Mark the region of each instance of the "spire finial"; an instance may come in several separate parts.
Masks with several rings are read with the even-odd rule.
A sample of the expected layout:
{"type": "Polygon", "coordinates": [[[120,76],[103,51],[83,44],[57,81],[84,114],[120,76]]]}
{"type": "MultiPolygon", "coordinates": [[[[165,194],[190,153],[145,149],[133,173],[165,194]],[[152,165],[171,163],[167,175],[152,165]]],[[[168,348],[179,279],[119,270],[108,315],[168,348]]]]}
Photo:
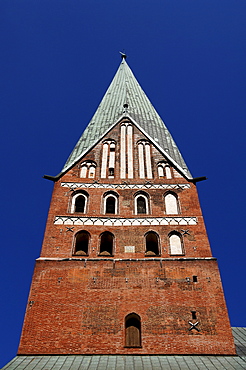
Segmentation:
{"type": "Polygon", "coordinates": [[[127,55],[123,52],[118,52],[121,54],[121,58],[124,59],[128,58],[127,57],[127,55]]]}

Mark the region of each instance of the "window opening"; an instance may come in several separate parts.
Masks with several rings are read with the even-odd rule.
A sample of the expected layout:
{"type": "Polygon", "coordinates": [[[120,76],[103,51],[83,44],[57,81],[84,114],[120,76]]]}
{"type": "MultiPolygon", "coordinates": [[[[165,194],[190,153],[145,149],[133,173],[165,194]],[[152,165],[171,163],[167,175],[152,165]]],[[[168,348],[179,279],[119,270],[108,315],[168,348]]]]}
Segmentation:
{"type": "Polygon", "coordinates": [[[89,178],[94,178],[95,176],[95,167],[94,166],[90,166],[89,169],[89,178]]]}
{"type": "Polygon", "coordinates": [[[84,213],[85,209],[85,197],[83,195],[80,195],[76,198],[75,203],[75,212],[82,213],[84,213]]]}
{"type": "Polygon", "coordinates": [[[88,255],[89,237],[90,239],[89,233],[85,231],[80,231],[82,232],[77,233],[75,241],[75,250],[74,254],[77,255],[88,255]]]}
{"type": "Polygon", "coordinates": [[[114,168],[109,168],[109,176],[114,176],[114,168]]]}
{"type": "Polygon", "coordinates": [[[192,315],[192,319],[195,320],[197,319],[196,311],[191,311],[192,315]]]}
{"type": "Polygon", "coordinates": [[[113,253],[113,245],[114,237],[112,233],[108,232],[104,232],[101,236],[100,245],[100,255],[105,256],[110,255],[110,257],[113,253]]]}
{"type": "Polygon", "coordinates": [[[108,198],[107,196],[106,203],[106,208],[105,213],[108,213],[115,214],[115,206],[116,200],[113,196],[109,196],[108,198]]]}
{"type": "Polygon", "coordinates": [[[197,282],[198,281],[197,276],[193,276],[193,282],[197,282]]]}
{"type": "Polygon", "coordinates": [[[128,347],[141,347],[141,324],[140,317],[136,314],[133,313],[126,316],[125,323],[125,346],[128,347]]]}
{"type": "Polygon", "coordinates": [[[137,199],[137,214],[144,214],[148,213],[146,211],[146,200],[143,196],[139,196],[137,199]]]}
{"type": "Polygon", "coordinates": [[[146,246],[146,252],[145,252],[147,256],[159,255],[159,248],[158,237],[156,233],[154,232],[148,232],[145,238],[146,246]]]}

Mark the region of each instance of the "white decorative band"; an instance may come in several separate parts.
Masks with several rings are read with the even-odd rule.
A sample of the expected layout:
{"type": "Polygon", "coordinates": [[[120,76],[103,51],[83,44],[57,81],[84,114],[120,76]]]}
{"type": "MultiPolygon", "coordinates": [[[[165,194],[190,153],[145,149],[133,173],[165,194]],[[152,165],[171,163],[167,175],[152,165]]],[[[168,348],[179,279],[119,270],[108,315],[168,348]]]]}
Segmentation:
{"type": "Polygon", "coordinates": [[[170,217],[148,218],[117,218],[95,217],[85,217],[63,216],[56,216],[54,223],[56,225],[79,225],[112,226],[147,226],[151,225],[155,226],[170,225],[197,225],[197,217],[170,217]]]}
{"type": "Polygon", "coordinates": [[[93,188],[114,189],[185,189],[190,188],[190,184],[153,184],[149,182],[147,182],[144,184],[130,184],[126,183],[120,184],[105,184],[96,182],[90,183],[80,183],[64,182],[60,184],[63,187],[67,187],[73,190],[79,188],[87,188],[85,189],[93,188]]]}

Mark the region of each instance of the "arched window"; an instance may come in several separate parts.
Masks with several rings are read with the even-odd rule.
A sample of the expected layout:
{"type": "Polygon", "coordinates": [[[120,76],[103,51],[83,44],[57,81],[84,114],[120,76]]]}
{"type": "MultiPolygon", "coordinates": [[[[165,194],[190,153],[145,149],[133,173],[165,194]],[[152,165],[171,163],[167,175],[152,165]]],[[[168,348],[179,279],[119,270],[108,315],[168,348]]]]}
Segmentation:
{"type": "Polygon", "coordinates": [[[168,162],[162,161],[157,164],[158,176],[160,178],[166,177],[167,179],[171,179],[172,177],[170,166],[166,163],[168,162]]]}
{"type": "Polygon", "coordinates": [[[166,214],[178,214],[179,212],[178,200],[176,194],[174,193],[168,192],[170,193],[165,194],[164,199],[165,204],[165,208],[166,214]]]}
{"type": "Polygon", "coordinates": [[[137,213],[139,214],[141,213],[146,214],[146,201],[145,197],[141,196],[140,195],[137,199],[137,213]]]}
{"type": "Polygon", "coordinates": [[[115,197],[111,196],[108,196],[106,200],[106,208],[105,213],[109,213],[113,214],[117,213],[115,211],[116,200],[115,197]]]}
{"type": "Polygon", "coordinates": [[[101,178],[105,178],[107,177],[112,178],[114,177],[115,169],[115,155],[116,143],[113,139],[108,139],[103,142],[102,158],[101,173],[101,178]]]}
{"type": "Polygon", "coordinates": [[[138,193],[135,197],[135,214],[148,214],[149,212],[149,202],[147,194],[143,193],[138,193]]]}
{"type": "Polygon", "coordinates": [[[87,206],[88,194],[87,193],[83,191],[76,192],[74,196],[73,194],[71,205],[71,213],[85,213],[86,211],[87,206]]]}
{"type": "Polygon", "coordinates": [[[94,178],[95,177],[96,165],[93,163],[92,162],[89,166],[89,176],[87,177],[91,178],[94,178]]]}
{"type": "Polygon", "coordinates": [[[172,177],[170,166],[166,165],[165,168],[166,177],[167,179],[171,179],[172,177]]]}
{"type": "Polygon", "coordinates": [[[125,346],[128,347],[141,347],[141,321],[140,316],[134,313],[130,313],[132,314],[127,315],[125,319],[125,346]]]}
{"type": "Polygon", "coordinates": [[[96,163],[92,161],[86,161],[81,164],[80,178],[93,178],[95,177],[96,163]]]}
{"type": "Polygon", "coordinates": [[[81,231],[77,233],[75,237],[75,241],[74,254],[77,255],[88,255],[89,243],[90,238],[90,234],[86,231],[81,231]]]}
{"type": "Polygon", "coordinates": [[[145,252],[146,256],[160,255],[159,248],[159,242],[157,233],[150,231],[145,236],[145,252]]]}
{"type": "Polygon", "coordinates": [[[114,236],[112,233],[105,231],[107,232],[102,233],[100,239],[100,250],[99,255],[104,256],[112,256],[113,254],[113,252],[114,236]]]}
{"type": "Polygon", "coordinates": [[[163,164],[158,164],[157,168],[158,170],[158,174],[159,178],[163,178],[164,176],[164,169],[163,164]]]}
{"type": "Polygon", "coordinates": [[[104,204],[103,213],[106,214],[116,214],[118,211],[118,194],[114,192],[108,192],[104,194],[104,204]]]}
{"type": "Polygon", "coordinates": [[[182,239],[181,234],[177,232],[173,232],[169,234],[169,240],[170,254],[175,255],[183,255],[184,253],[182,239]]]}
{"type": "Polygon", "coordinates": [[[87,176],[87,166],[84,162],[81,167],[80,176],[82,178],[86,178],[87,176]]]}
{"type": "Polygon", "coordinates": [[[85,205],[85,200],[86,200],[84,195],[78,195],[80,196],[76,197],[75,204],[75,212],[77,212],[84,213],[85,205]]]}

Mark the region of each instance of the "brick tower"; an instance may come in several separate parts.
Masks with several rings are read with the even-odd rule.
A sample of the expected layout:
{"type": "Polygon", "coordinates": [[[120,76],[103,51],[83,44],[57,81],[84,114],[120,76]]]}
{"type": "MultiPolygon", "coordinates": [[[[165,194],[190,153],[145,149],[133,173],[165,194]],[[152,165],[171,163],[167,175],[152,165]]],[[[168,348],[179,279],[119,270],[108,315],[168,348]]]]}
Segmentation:
{"type": "Polygon", "coordinates": [[[212,256],[197,195],[196,182],[205,178],[193,178],[167,128],[136,80],[123,55],[119,68],[96,112],[71,154],[60,174],[54,177],[44,176],[55,182],[41,254],[37,259],[18,353],[23,354],[227,354],[236,354],[216,259],[212,256]]]}

